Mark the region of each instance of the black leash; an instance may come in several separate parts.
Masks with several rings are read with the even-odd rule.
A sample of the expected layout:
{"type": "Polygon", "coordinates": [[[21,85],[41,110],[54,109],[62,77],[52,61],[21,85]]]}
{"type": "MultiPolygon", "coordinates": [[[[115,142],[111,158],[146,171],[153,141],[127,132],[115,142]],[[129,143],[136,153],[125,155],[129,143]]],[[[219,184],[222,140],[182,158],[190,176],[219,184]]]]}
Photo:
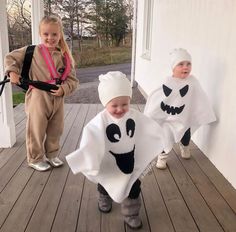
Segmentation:
{"type": "Polygon", "coordinates": [[[7,79],[7,76],[4,76],[4,80],[0,82],[0,96],[1,96],[4,89],[6,83],[11,81],[9,80],[11,79],[7,79]]]}
{"type": "MultiPolygon", "coordinates": [[[[27,47],[24,59],[23,64],[22,70],[20,75],[22,76],[20,79],[20,84],[16,85],[23,89],[23,90],[25,93],[28,89],[30,85],[41,90],[47,91],[48,92],[52,92],[52,90],[57,90],[59,86],[40,81],[36,81],[30,80],[29,76],[29,72],[31,65],[35,47],[37,47],[35,45],[31,45],[27,47]]],[[[5,76],[3,81],[0,82],[0,96],[1,96],[4,89],[6,83],[11,81],[6,77],[8,76],[5,76]]],[[[61,84],[60,80],[55,83],[57,84],[61,84]]]]}
{"type": "MultiPolygon", "coordinates": [[[[41,90],[47,91],[48,92],[52,92],[52,90],[58,90],[59,87],[57,85],[51,84],[45,82],[39,81],[35,81],[27,79],[25,80],[24,78],[20,78],[20,83],[18,86],[25,90],[22,86],[26,87],[25,86],[29,87],[29,85],[30,85],[41,90]]],[[[0,82],[0,96],[1,96],[4,89],[6,83],[10,82],[10,79],[7,78],[7,76],[5,76],[3,81],[0,82]]]]}

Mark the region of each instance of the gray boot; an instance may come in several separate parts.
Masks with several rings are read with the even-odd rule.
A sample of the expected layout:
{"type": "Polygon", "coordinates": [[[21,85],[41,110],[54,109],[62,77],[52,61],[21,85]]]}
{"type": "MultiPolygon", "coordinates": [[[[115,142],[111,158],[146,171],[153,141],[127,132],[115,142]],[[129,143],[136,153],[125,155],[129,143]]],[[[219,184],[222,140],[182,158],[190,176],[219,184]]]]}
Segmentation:
{"type": "Polygon", "coordinates": [[[127,198],[122,202],[121,207],[121,213],[123,214],[125,223],[132,229],[140,229],[142,226],[142,222],[139,216],[139,212],[141,207],[141,201],[140,197],[139,197],[135,199],[127,198]]]}
{"type": "Polygon", "coordinates": [[[112,200],[110,196],[109,195],[105,195],[99,192],[98,205],[99,210],[104,213],[109,213],[111,211],[112,207],[112,200]]]}

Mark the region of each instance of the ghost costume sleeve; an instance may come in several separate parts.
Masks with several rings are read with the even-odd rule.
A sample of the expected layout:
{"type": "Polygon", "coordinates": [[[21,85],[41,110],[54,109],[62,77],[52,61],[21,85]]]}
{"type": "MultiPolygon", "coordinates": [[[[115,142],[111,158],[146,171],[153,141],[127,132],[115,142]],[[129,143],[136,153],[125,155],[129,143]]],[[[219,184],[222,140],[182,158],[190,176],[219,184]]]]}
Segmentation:
{"type": "Polygon", "coordinates": [[[104,155],[104,147],[105,149],[104,140],[104,135],[103,128],[101,125],[101,116],[100,118],[99,115],[92,120],[84,127],[80,144],[80,148],[66,156],[66,159],[73,173],[76,174],[80,172],[85,173],[85,174],[89,179],[93,181],[94,175],[95,177],[98,173],[100,168],[100,164],[102,160],[102,156],[104,155]]]}
{"type": "Polygon", "coordinates": [[[135,110],[132,109],[124,115],[121,119],[115,119],[105,110],[97,115],[84,129],[81,142],[80,148],[66,157],[69,165],[73,172],[74,173],[82,172],[87,178],[95,183],[99,183],[103,186],[114,201],[120,203],[128,196],[133,184],[140,176],[151,161],[159,154],[163,151],[165,142],[163,138],[164,134],[161,127],[153,120],[135,110]]]}
{"type": "Polygon", "coordinates": [[[192,76],[187,77],[189,78],[182,79],[178,78],[168,77],[162,86],[153,91],[148,98],[147,103],[145,107],[144,114],[150,117],[162,126],[168,137],[169,134],[169,143],[171,144],[174,142],[179,142],[187,129],[191,127],[191,131],[192,135],[201,125],[207,124],[216,120],[214,112],[205,92],[204,92],[196,78],[192,76]]]}
{"type": "Polygon", "coordinates": [[[189,110],[191,113],[189,117],[192,120],[189,120],[189,129],[191,126],[191,132],[192,134],[202,125],[208,124],[212,122],[216,121],[216,116],[210,103],[207,95],[203,89],[202,88],[199,82],[196,78],[192,76],[193,83],[194,87],[194,91],[189,110]]]}

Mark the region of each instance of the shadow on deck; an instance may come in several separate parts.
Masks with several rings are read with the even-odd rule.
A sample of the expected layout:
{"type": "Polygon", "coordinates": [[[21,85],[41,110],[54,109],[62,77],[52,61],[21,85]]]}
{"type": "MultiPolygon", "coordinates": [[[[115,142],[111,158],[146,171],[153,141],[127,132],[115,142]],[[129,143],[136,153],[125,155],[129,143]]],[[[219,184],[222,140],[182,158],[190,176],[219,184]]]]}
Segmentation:
{"type": "MultiPolygon", "coordinates": [[[[120,205],[115,203],[111,213],[107,214],[100,213],[97,208],[97,196],[96,185],[90,182],[81,175],[73,175],[66,163],[63,167],[46,172],[38,172],[28,167],[26,160],[25,137],[25,120],[24,105],[19,105],[14,109],[16,126],[17,142],[11,149],[0,149],[0,232],[7,232],[45,232],[49,231],[58,232],[113,232],[132,231],[124,225],[120,210],[120,205]]],[[[196,146],[192,142],[191,147],[192,158],[188,160],[180,159],[178,147],[173,148],[168,161],[168,168],[162,171],[155,169],[142,180],[142,203],[141,215],[143,222],[143,228],[138,231],[169,232],[192,232],[196,231],[211,232],[225,231],[236,232],[236,191],[196,146]]],[[[65,104],[65,129],[61,141],[60,157],[65,161],[64,157],[78,147],[83,126],[103,108],[98,104],[65,104]]],[[[132,105],[142,111],[144,105],[132,105]]]]}

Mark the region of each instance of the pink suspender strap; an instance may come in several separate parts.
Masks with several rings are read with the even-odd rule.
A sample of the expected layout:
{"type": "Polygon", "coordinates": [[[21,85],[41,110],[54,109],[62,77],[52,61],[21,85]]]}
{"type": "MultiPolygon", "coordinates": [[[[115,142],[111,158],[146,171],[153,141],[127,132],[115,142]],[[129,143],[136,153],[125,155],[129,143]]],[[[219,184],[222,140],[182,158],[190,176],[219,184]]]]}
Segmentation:
{"type": "Polygon", "coordinates": [[[56,70],[54,63],[50,54],[46,46],[42,44],[40,44],[41,53],[46,63],[52,79],[60,78],[59,77],[59,75],[56,70]]]}
{"type": "Polygon", "coordinates": [[[71,62],[68,54],[66,53],[64,54],[65,58],[65,62],[66,66],[65,70],[62,75],[61,78],[57,71],[55,67],[54,63],[50,54],[46,46],[42,44],[40,44],[40,49],[43,57],[46,63],[52,79],[54,80],[58,78],[62,80],[62,81],[66,80],[67,77],[70,72],[71,66],[71,62]]]}

